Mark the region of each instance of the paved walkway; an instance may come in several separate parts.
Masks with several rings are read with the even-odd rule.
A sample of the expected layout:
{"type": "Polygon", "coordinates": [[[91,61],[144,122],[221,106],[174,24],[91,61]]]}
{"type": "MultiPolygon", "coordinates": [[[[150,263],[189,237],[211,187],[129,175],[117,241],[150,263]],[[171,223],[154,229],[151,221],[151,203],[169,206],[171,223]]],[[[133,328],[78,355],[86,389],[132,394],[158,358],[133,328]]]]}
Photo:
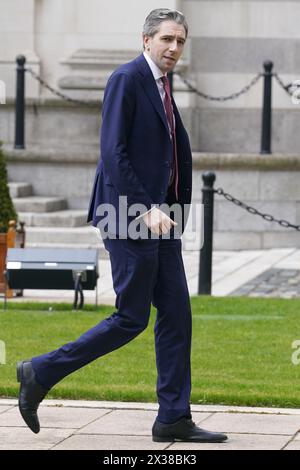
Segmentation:
{"type": "Polygon", "coordinates": [[[221,444],[157,443],[152,442],[151,433],[151,428],[157,412],[157,405],[153,404],[107,402],[45,400],[39,408],[39,415],[42,429],[38,435],[33,434],[26,426],[19,414],[16,399],[1,399],[0,404],[0,450],[36,450],[40,449],[67,450],[169,450],[173,451],[182,450],[300,450],[300,409],[278,409],[196,405],[192,406],[193,419],[199,426],[212,431],[226,432],[229,440],[221,444]]]}
{"type": "MultiPolygon", "coordinates": [[[[300,296],[300,250],[293,248],[282,248],[282,249],[231,251],[215,251],[213,255],[213,279],[212,294],[216,296],[241,295],[271,297],[283,297],[288,298],[300,296]]],[[[103,254],[99,262],[98,302],[103,304],[114,305],[115,295],[113,289],[110,265],[107,252],[103,254]]],[[[197,295],[199,264],[199,251],[184,251],[183,256],[189,288],[191,295],[197,295]]],[[[48,291],[26,290],[24,300],[44,300],[63,301],[72,302],[73,296],[72,291],[48,291]]],[[[85,301],[95,303],[95,292],[85,291],[85,301]]]]}
{"type": "MultiPolygon", "coordinates": [[[[0,449],[55,449],[158,450],[251,449],[287,449],[300,450],[300,409],[278,409],[212,406],[192,406],[194,422],[209,430],[228,433],[229,440],[222,444],[211,444],[153,443],[151,437],[151,427],[156,415],[157,406],[153,404],[104,402],[60,401],[44,400],[39,413],[42,429],[39,435],[34,435],[25,425],[19,415],[16,400],[0,400],[0,449]]],[[[252,251],[220,251],[214,253],[213,264],[213,295],[220,296],[230,295],[296,297],[300,296],[300,250],[292,248],[252,251]]],[[[108,257],[101,257],[99,268],[98,303],[114,304],[115,300],[108,257]]],[[[197,295],[199,256],[199,252],[184,251],[183,256],[191,295],[197,295]]],[[[25,291],[25,297],[19,300],[73,301],[73,293],[69,291],[25,291]]],[[[86,292],[86,302],[95,302],[95,294],[86,292]]]]}

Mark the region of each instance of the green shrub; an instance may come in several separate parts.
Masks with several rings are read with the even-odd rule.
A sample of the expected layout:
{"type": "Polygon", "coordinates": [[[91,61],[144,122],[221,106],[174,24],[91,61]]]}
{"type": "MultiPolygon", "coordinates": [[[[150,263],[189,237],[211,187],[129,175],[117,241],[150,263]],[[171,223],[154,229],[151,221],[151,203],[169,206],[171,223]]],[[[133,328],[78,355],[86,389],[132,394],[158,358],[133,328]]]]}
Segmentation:
{"type": "Polygon", "coordinates": [[[1,141],[0,144],[0,232],[7,232],[8,228],[8,222],[11,220],[17,220],[17,215],[13,205],[12,199],[11,199],[7,182],[7,174],[6,163],[4,155],[1,146],[1,141]]]}

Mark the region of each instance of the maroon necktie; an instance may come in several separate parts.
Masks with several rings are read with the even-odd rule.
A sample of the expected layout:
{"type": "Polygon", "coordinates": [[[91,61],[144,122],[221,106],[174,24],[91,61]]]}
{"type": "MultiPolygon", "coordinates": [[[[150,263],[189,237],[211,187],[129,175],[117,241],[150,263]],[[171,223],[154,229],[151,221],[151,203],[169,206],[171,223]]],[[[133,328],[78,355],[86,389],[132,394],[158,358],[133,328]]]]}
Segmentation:
{"type": "Polygon", "coordinates": [[[172,183],[175,182],[175,187],[174,185],[176,198],[178,201],[178,166],[177,153],[176,138],[174,118],[171,96],[170,85],[169,80],[167,76],[163,76],[162,78],[164,90],[165,91],[164,104],[166,114],[171,134],[172,138],[173,154],[173,170],[172,183]]]}

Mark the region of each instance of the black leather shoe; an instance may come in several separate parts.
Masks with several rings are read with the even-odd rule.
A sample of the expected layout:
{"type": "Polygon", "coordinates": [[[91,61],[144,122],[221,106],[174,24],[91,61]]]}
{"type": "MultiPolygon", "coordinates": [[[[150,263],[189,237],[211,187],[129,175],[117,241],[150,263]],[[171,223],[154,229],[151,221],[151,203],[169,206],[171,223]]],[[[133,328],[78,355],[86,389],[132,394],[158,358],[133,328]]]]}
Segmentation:
{"type": "Polygon", "coordinates": [[[172,424],[167,424],[161,423],[156,420],[153,426],[152,431],[152,437],[154,442],[172,442],[176,441],[189,442],[216,443],[224,442],[228,437],[224,434],[207,431],[196,426],[194,422],[191,419],[183,418],[178,421],[172,424]]]}
{"type": "Polygon", "coordinates": [[[36,382],[34,372],[30,361],[22,361],[17,364],[17,379],[20,383],[19,402],[19,410],[26,424],[34,433],[38,433],[40,430],[40,426],[37,414],[37,410],[40,403],[48,392],[41,385],[36,382]]]}

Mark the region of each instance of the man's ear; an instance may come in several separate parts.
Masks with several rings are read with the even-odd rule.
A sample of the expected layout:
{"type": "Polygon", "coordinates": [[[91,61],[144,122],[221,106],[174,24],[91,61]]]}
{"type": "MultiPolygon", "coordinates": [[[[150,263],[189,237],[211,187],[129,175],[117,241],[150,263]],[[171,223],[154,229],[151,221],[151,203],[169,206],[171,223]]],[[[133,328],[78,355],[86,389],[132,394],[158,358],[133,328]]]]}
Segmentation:
{"type": "Polygon", "coordinates": [[[144,48],[146,51],[149,46],[149,43],[150,37],[144,34],[143,35],[143,40],[144,48]]]}

